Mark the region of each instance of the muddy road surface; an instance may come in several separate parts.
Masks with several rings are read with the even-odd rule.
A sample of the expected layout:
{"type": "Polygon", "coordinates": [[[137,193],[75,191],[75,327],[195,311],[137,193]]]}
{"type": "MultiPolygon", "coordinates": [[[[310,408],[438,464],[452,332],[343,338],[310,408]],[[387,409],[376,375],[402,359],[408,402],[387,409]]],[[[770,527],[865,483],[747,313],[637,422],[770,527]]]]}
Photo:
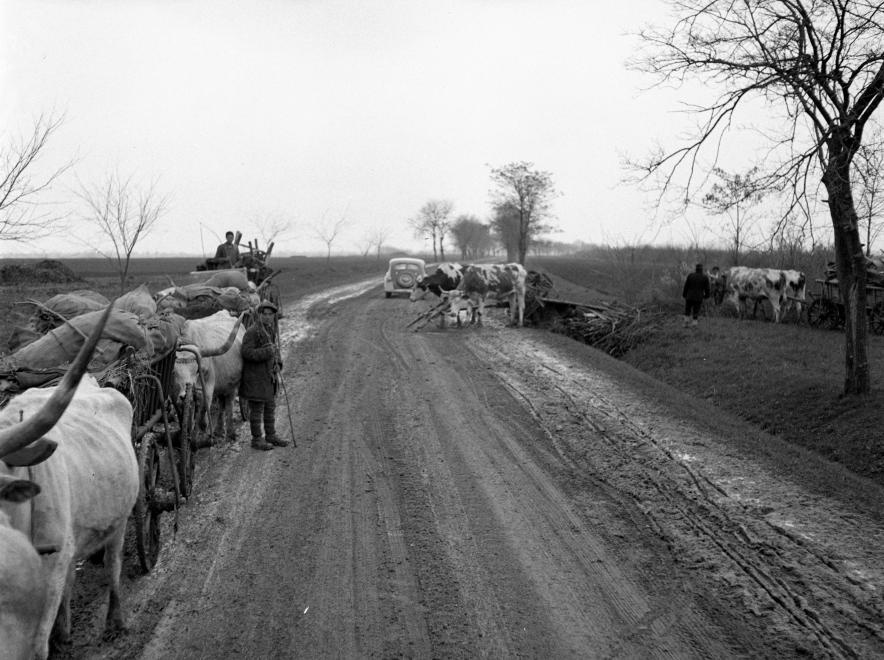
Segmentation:
{"type": "MultiPolygon", "coordinates": [[[[845,475],[843,493],[822,493],[813,485],[814,472],[836,468],[803,455],[789,464],[768,451],[778,440],[688,398],[573,340],[539,330],[504,327],[504,310],[492,310],[483,329],[406,329],[418,309],[405,299],[385,299],[379,287],[365,284],[290,303],[283,323],[286,357],[285,382],[298,446],[261,453],[248,448],[248,428],[240,427],[240,444],[200,451],[193,496],[180,512],[177,534],[167,519],[159,562],[150,575],[126,579],[125,603],[130,631],[115,640],[99,640],[105,599],[79,597],[76,638],[60,657],[107,658],[513,658],[683,658],[884,657],[884,531],[882,495],[870,485],[845,475]]],[[[279,429],[290,436],[285,404],[279,406],[279,429]]]]}

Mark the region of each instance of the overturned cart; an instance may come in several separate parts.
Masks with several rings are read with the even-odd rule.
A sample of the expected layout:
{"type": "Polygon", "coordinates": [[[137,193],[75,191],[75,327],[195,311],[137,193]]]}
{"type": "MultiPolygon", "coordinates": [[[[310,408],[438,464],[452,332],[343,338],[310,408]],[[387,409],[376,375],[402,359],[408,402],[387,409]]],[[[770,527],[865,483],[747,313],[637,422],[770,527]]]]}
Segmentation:
{"type": "MultiPolygon", "coordinates": [[[[160,547],[160,518],[165,512],[175,512],[177,529],[177,508],[192,491],[196,449],[200,443],[197,419],[198,398],[189,386],[181,403],[177,407],[172,398],[172,384],[177,352],[190,349],[179,344],[180,328],[174,317],[154,317],[145,322],[132,312],[114,307],[87,370],[104,387],[112,387],[123,393],[133,406],[131,437],[139,471],[139,493],[131,517],[139,563],[144,572],[150,571],[157,559],[160,547]]],[[[101,309],[68,319],[4,359],[0,365],[0,406],[5,406],[20,392],[33,387],[48,387],[58,384],[68,369],[67,362],[75,356],[103,313],[101,309]]]]}

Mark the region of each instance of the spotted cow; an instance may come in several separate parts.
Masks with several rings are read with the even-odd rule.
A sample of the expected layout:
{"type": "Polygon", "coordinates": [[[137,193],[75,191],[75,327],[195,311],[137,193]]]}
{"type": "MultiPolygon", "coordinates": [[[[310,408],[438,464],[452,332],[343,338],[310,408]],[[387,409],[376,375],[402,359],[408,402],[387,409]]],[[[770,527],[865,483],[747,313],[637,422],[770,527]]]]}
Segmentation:
{"type": "Polygon", "coordinates": [[[457,289],[450,297],[452,302],[451,311],[455,314],[465,303],[476,307],[478,316],[477,325],[481,327],[485,304],[489,302],[498,303],[507,302],[509,306],[511,325],[523,326],[527,270],[518,263],[479,265],[468,265],[464,271],[463,278],[457,289]]]}
{"type": "MultiPolygon", "coordinates": [[[[455,262],[444,262],[438,264],[433,272],[428,275],[418,279],[414,285],[409,297],[412,303],[425,299],[428,293],[432,293],[441,299],[448,299],[451,292],[457,289],[462,280],[464,271],[467,267],[455,262]]],[[[456,320],[457,326],[461,327],[462,323],[459,309],[454,315],[453,319],[456,320]]],[[[441,327],[445,327],[446,319],[451,314],[442,314],[440,318],[441,327]]],[[[469,305],[465,305],[468,318],[473,319],[473,310],[469,305]]]]}
{"type": "Polygon", "coordinates": [[[413,302],[425,299],[426,295],[430,292],[441,298],[446,293],[457,288],[461,282],[465,268],[460,264],[452,262],[444,262],[438,264],[432,273],[421,278],[419,277],[413,287],[409,298],[413,302]]]}
{"type": "Polygon", "coordinates": [[[779,323],[781,319],[781,310],[788,303],[787,292],[787,278],[785,272],[777,269],[761,268],[752,268],[737,266],[729,269],[726,278],[730,301],[736,308],[740,318],[744,318],[746,314],[746,301],[750,299],[756,304],[767,298],[772,308],[775,322],[779,323]]]}

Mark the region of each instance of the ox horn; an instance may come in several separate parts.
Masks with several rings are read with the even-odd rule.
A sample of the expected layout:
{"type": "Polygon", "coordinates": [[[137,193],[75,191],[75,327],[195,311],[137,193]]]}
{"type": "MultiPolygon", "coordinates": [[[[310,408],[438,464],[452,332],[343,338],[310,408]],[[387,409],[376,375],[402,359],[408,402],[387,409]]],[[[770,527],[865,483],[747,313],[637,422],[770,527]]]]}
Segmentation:
{"type": "Polygon", "coordinates": [[[44,435],[55,425],[71,401],[82,377],[85,373],[93,352],[102,334],[105,325],[113,308],[115,300],[108,305],[88,339],[84,343],[62,380],[48,400],[36,414],[14,425],[0,431],[0,457],[10,454],[28,445],[44,435]]]}
{"type": "Polygon", "coordinates": [[[237,333],[243,320],[244,314],[243,312],[238,318],[230,334],[222,346],[201,351],[201,357],[212,357],[224,354],[231,348],[236,338],[237,333]]]}

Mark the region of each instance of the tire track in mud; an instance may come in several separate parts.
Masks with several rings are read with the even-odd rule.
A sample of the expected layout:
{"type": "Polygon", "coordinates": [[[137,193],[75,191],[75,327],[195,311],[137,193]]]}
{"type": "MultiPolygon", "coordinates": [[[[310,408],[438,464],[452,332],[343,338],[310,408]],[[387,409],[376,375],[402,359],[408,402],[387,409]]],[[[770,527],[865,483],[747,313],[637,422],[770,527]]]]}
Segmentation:
{"type": "MultiPolygon", "coordinates": [[[[884,637],[881,627],[869,622],[880,620],[881,606],[857,591],[855,583],[829,561],[814,561],[814,571],[824,571],[821,579],[802,569],[809,554],[818,560],[821,553],[809,549],[805,543],[783,545],[781,533],[771,536],[767,520],[760,529],[715,482],[677,455],[634,420],[634,412],[627,412],[598,389],[604,375],[586,376],[579,386],[569,391],[555,383],[563,375],[554,369],[531,368],[526,371],[515,368],[501,368],[502,378],[527,401],[545,398],[544,391],[557,391],[570,415],[578,419],[616,458],[589,455],[586,446],[579,446],[586,433],[576,433],[569,443],[556,442],[556,449],[572,460],[589,465],[599,477],[634,500],[664,536],[685,547],[700,561],[717,563],[715,579],[728,581],[730,587],[742,585],[743,595],[759,617],[777,608],[785,620],[778,625],[791,631],[800,649],[803,630],[816,641],[815,646],[833,657],[864,657],[875,649],[881,650],[884,637]],[[701,538],[707,549],[699,553],[694,543],[701,538]],[[630,474],[623,478],[624,467],[630,474]]],[[[531,408],[540,423],[548,427],[561,425],[561,416],[553,409],[532,404],[531,408]]],[[[492,360],[504,358],[504,350],[479,339],[475,342],[492,360]]],[[[507,366],[526,362],[512,359],[511,346],[506,347],[507,366]]]]}
{"type": "MultiPolygon", "coordinates": [[[[510,540],[520,539],[510,550],[518,566],[529,567],[531,584],[525,591],[540,603],[558,640],[572,640],[573,646],[558,646],[558,654],[586,652],[591,647],[596,655],[635,654],[668,655],[674,647],[676,655],[705,655],[698,650],[704,646],[707,654],[728,655],[733,648],[717,644],[706,620],[692,614],[686,600],[683,609],[673,614],[673,599],[650,604],[647,596],[619,569],[617,560],[596,540],[561,492],[553,484],[545,468],[524,447],[534,447],[537,428],[520,429],[514,401],[482,358],[462,343],[466,335],[431,333],[406,343],[412,350],[405,362],[425,371],[432,369],[426,390],[442,399],[446,388],[455,387],[459,407],[470,401],[463,410],[448,410],[434,401],[434,426],[438,431],[428,455],[443,454],[455,492],[467,492],[481,483],[484,497],[460,504],[468,521],[493,519],[510,540]],[[446,427],[456,429],[471,428],[474,440],[454,440],[446,427]],[[462,355],[454,361],[434,357],[454,354],[454,348],[462,355]],[[500,422],[511,417],[516,428],[500,422]],[[437,342],[442,349],[429,350],[437,342]]],[[[457,503],[446,502],[437,509],[448,512],[457,508],[457,503]]],[[[491,581],[498,585],[514,579],[496,575],[491,581]]],[[[518,639],[510,650],[526,642],[518,639]]]]}

